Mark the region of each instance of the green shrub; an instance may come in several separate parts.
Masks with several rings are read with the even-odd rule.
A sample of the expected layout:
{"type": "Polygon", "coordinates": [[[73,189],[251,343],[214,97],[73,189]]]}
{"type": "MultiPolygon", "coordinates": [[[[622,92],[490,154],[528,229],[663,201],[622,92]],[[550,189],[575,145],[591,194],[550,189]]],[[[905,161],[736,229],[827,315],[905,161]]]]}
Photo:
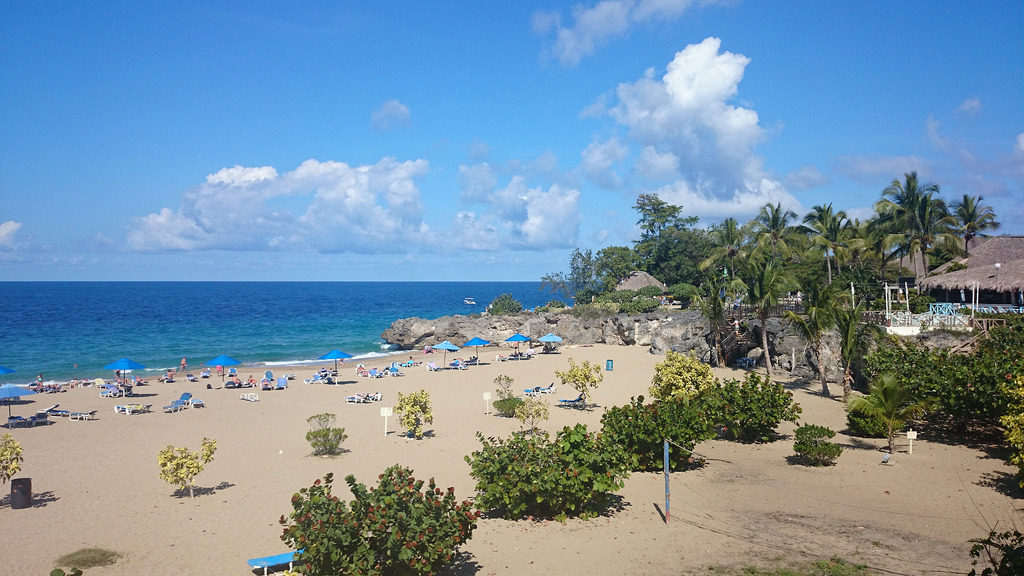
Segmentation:
{"type": "Polygon", "coordinates": [[[645,405],[643,396],[632,398],[629,405],[610,407],[602,416],[602,441],[620,446],[631,456],[631,469],[638,471],[658,471],[663,469],[663,439],[669,439],[669,468],[675,471],[689,469],[701,463],[692,458],[692,450],[697,443],[714,437],[713,429],[700,404],[683,397],[675,397],[645,405]]]}
{"type": "Polygon", "coordinates": [[[711,368],[691,354],[668,351],[664,360],[655,366],[655,371],[649,391],[652,397],[658,400],[666,400],[673,397],[693,397],[705,391],[714,387],[715,381],[711,368]]]}
{"type": "Polygon", "coordinates": [[[493,407],[501,417],[512,417],[515,415],[516,409],[524,403],[523,398],[513,397],[506,398],[502,398],[493,402],[493,407]]]}
{"type": "Polygon", "coordinates": [[[320,413],[307,418],[307,422],[312,428],[306,435],[306,439],[313,449],[313,455],[332,455],[340,452],[340,446],[347,437],[344,428],[334,428],[335,414],[331,413],[320,413]]]}
{"type": "Polygon", "coordinates": [[[967,576],[1017,576],[1024,573],[1024,535],[1017,529],[1000,533],[991,530],[986,539],[972,539],[973,546],[970,551],[972,566],[976,566],[979,558],[984,559],[988,565],[979,573],[973,567],[967,576]]]}
{"type": "Polygon", "coordinates": [[[476,503],[482,509],[494,511],[507,520],[530,517],[564,519],[568,516],[592,517],[607,507],[610,494],[621,488],[628,473],[628,456],[617,446],[611,443],[599,441],[596,434],[588,432],[585,425],[578,424],[573,428],[565,427],[552,442],[548,434],[525,435],[516,434],[506,439],[486,438],[478,432],[481,448],[465,458],[471,469],[470,474],[476,482],[476,503]]]}
{"type": "Polygon", "coordinates": [[[795,432],[794,450],[804,463],[814,466],[832,465],[842,452],[843,446],[827,441],[835,436],[835,432],[826,427],[808,424],[798,427],[795,432]]]}
{"type": "Polygon", "coordinates": [[[883,438],[887,436],[887,429],[884,421],[880,417],[867,414],[862,409],[856,408],[847,410],[847,417],[848,433],[853,436],[872,438],[883,438]]]}
{"type": "Polygon", "coordinates": [[[638,299],[620,304],[620,312],[630,315],[636,315],[648,313],[656,311],[660,306],[660,301],[652,298],[638,298],[638,299]]]}
{"type": "Polygon", "coordinates": [[[399,417],[399,421],[407,430],[409,435],[418,439],[422,439],[424,434],[423,425],[433,422],[432,405],[429,392],[422,389],[409,394],[397,393],[398,401],[394,411],[399,417]]]}
{"type": "Polygon", "coordinates": [[[522,304],[518,301],[509,293],[505,293],[500,295],[488,305],[487,310],[489,314],[496,315],[505,315],[516,314],[522,311],[522,304]]]}
{"type": "Polygon", "coordinates": [[[803,409],[794,401],[792,394],[781,385],[762,378],[757,373],[749,373],[742,383],[736,380],[730,380],[723,382],[703,395],[702,401],[706,403],[713,420],[721,428],[724,435],[735,440],[750,442],[767,442],[773,439],[777,427],[783,421],[795,422],[803,409]]]}
{"type": "Polygon", "coordinates": [[[369,489],[350,475],[345,479],[355,499],[348,504],[331,494],[332,474],[293,495],[291,501],[293,509],[288,518],[282,517],[280,521],[285,527],[281,539],[299,552],[299,559],[304,566],[304,574],[432,574],[452,562],[457,548],[470,539],[479,515],[468,501],[456,502],[454,487],[442,492],[431,478],[424,491],[424,481],[413,478],[411,470],[395,465],[384,471],[376,488],[369,489]]]}

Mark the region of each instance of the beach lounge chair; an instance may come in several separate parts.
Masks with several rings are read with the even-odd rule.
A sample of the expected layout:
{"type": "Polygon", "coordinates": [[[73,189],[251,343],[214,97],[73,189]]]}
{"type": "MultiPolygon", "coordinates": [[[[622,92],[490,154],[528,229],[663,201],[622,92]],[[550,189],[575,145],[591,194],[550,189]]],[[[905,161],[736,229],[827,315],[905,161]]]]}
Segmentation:
{"type": "Polygon", "coordinates": [[[190,373],[186,374],[186,380],[189,382],[197,382],[198,380],[196,376],[190,373]]]}
{"type": "Polygon", "coordinates": [[[570,400],[564,399],[560,399],[559,402],[561,406],[576,408],[583,408],[585,400],[583,395],[581,393],[576,399],[570,400]]]}
{"type": "Polygon", "coordinates": [[[449,365],[450,369],[463,370],[467,369],[464,363],[461,359],[454,359],[449,365]]]}
{"type": "Polygon", "coordinates": [[[303,380],[307,384],[325,383],[323,378],[322,378],[320,372],[314,374],[311,378],[303,380]]]}
{"type": "Polygon", "coordinates": [[[247,401],[254,402],[259,402],[259,397],[257,393],[250,392],[248,393],[240,393],[240,399],[247,401]]]}
{"type": "Polygon", "coordinates": [[[100,397],[111,398],[115,397],[119,397],[123,395],[123,391],[118,387],[112,384],[102,384],[99,393],[100,397]]]}
{"type": "Polygon", "coordinates": [[[27,419],[21,416],[11,416],[8,418],[7,427],[10,428],[14,428],[20,426],[30,426],[32,425],[29,419],[27,419]]]}
{"type": "Polygon", "coordinates": [[[72,411],[69,416],[69,420],[92,420],[95,415],[97,411],[95,409],[90,411],[72,411]]]}
{"type": "Polygon", "coordinates": [[[39,412],[29,417],[29,424],[33,427],[37,425],[47,425],[51,423],[46,412],[39,412]]]}
{"type": "Polygon", "coordinates": [[[434,372],[440,370],[433,361],[431,361],[427,363],[428,372],[429,371],[434,372]]]}
{"type": "Polygon", "coordinates": [[[297,557],[298,552],[288,552],[280,554],[247,560],[247,564],[254,570],[262,568],[264,576],[269,574],[268,570],[277,571],[276,568],[282,568],[287,566],[288,571],[292,569],[297,557]]]}
{"type": "Polygon", "coordinates": [[[368,402],[366,393],[356,393],[345,398],[347,404],[351,404],[364,403],[368,402]]]}
{"type": "MultiPolygon", "coordinates": [[[[288,379],[284,377],[278,378],[276,383],[275,390],[282,390],[287,389],[288,385],[287,380],[288,379]]],[[[326,378],[325,381],[326,383],[326,378]]]]}
{"type": "Polygon", "coordinates": [[[56,404],[44,411],[51,416],[56,417],[66,417],[70,416],[70,410],[58,409],[59,404],[56,404]]]}
{"type": "Polygon", "coordinates": [[[197,398],[193,398],[190,402],[190,406],[196,408],[205,408],[205,402],[201,399],[197,398]]]}
{"type": "Polygon", "coordinates": [[[391,376],[404,376],[404,372],[401,371],[399,367],[399,363],[393,361],[388,371],[391,376]]]}
{"type": "Polygon", "coordinates": [[[210,378],[211,374],[211,372],[209,368],[204,368],[200,373],[200,378],[207,379],[205,378],[210,378]]]}

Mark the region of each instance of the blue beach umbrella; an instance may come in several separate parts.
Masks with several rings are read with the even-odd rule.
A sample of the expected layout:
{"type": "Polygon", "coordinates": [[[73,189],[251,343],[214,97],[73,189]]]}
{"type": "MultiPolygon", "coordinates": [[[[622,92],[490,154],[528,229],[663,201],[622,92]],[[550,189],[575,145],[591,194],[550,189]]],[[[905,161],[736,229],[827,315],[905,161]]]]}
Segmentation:
{"type": "Polygon", "coordinates": [[[544,343],[558,343],[562,341],[562,338],[552,333],[549,333],[539,338],[538,337],[538,341],[544,343]]]}
{"type": "Polygon", "coordinates": [[[343,359],[352,358],[352,355],[348,354],[337,349],[334,349],[318,358],[318,359],[323,360],[335,360],[335,372],[338,368],[338,360],[343,359]]]}
{"type": "Polygon", "coordinates": [[[519,333],[517,333],[512,336],[506,339],[505,341],[515,343],[517,344],[521,342],[526,342],[530,341],[530,338],[519,333]]]}
{"type": "Polygon", "coordinates": [[[15,372],[15,370],[7,368],[3,366],[0,366],[0,375],[5,374],[9,374],[15,372]]]}
{"type": "Polygon", "coordinates": [[[447,351],[457,351],[460,349],[449,341],[446,340],[441,343],[431,347],[437,349],[441,349],[445,351],[443,358],[443,365],[446,365],[446,355],[447,351]]]}
{"type": "MultiPolygon", "coordinates": [[[[36,392],[26,387],[16,385],[8,383],[0,386],[0,400],[8,400],[28,395],[36,394],[36,392]]],[[[10,403],[8,403],[9,413],[9,417],[12,417],[10,403]]],[[[7,373],[14,372],[12,370],[7,373]]]]}
{"type": "MultiPolygon", "coordinates": [[[[232,366],[239,365],[240,362],[228,356],[222,354],[212,359],[205,364],[215,366],[232,366]]],[[[225,375],[222,371],[222,383],[225,379],[225,375]]]]}
{"type": "Polygon", "coordinates": [[[474,337],[474,338],[468,341],[463,344],[464,347],[472,346],[476,347],[476,354],[479,363],[479,346],[488,346],[491,342],[484,339],[478,337],[474,337]]]}
{"type": "MultiPolygon", "coordinates": [[[[105,370],[121,371],[123,375],[128,371],[135,370],[140,370],[145,368],[144,366],[125,357],[118,360],[104,367],[105,370]]],[[[127,377],[125,379],[127,382],[127,377]]]]}

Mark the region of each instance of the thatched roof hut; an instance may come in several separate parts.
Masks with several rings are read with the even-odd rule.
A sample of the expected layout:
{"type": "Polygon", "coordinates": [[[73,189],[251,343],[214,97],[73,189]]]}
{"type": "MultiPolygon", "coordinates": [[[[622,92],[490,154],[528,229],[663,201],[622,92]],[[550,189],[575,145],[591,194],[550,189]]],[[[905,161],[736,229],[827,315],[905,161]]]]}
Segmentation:
{"type": "Polygon", "coordinates": [[[667,286],[648,273],[641,271],[632,271],[630,275],[619,282],[616,287],[616,290],[637,290],[649,286],[656,286],[663,292],[667,291],[667,286]]]}
{"type": "Polygon", "coordinates": [[[1002,294],[999,300],[1006,303],[1014,303],[1014,296],[1024,289],[1024,236],[1002,236],[983,239],[970,247],[969,256],[951,261],[936,269],[932,275],[918,282],[922,290],[942,290],[949,291],[970,290],[976,286],[983,292],[1002,294]]]}

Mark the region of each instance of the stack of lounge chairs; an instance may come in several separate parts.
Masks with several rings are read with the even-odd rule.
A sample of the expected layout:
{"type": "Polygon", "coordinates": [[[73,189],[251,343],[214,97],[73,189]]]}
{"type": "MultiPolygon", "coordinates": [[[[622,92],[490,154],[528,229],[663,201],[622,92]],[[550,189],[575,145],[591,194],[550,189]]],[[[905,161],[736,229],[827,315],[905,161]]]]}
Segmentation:
{"type": "Polygon", "coordinates": [[[185,392],[177,399],[173,401],[168,405],[163,407],[163,411],[166,413],[171,413],[180,411],[187,408],[197,402],[200,404],[205,404],[200,400],[193,401],[191,393],[185,392]]]}

